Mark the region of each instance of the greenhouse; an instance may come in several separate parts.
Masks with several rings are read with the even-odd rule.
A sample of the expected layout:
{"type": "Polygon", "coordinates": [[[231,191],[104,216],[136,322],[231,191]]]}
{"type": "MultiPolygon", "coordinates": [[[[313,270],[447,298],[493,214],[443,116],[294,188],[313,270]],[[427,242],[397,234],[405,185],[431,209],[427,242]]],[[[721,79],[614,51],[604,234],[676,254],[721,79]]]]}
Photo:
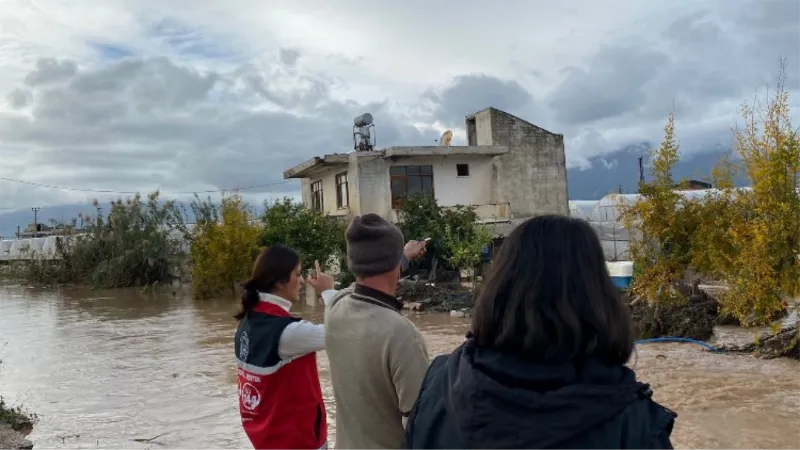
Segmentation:
{"type": "MultiPolygon", "coordinates": [[[[600,238],[606,257],[607,261],[620,261],[629,259],[629,232],[619,223],[623,205],[630,206],[636,203],[642,195],[638,194],[622,194],[612,193],[595,202],[589,214],[583,218],[590,222],[600,238]]],[[[676,190],[675,192],[688,200],[699,200],[725,192],[718,189],[704,189],[702,190],[676,190]]],[[[570,212],[575,218],[580,216],[572,214],[573,204],[588,205],[588,201],[570,201],[570,212]]],[[[736,188],[736,190],[750,190],[746,188],[736,188]]]]}
{"type": "Polygon", "coordinates": [[[573,200],[568,202],[569,204],[569,216],[588,220],[589,217],[592,211],[599,201],[597,200],[573,200]]]}
{"type": "MultiPolygon", "coordinates": [[[[613,193],[607,195],[597,202],[595,206],[592,210],[587,220],[593,221],[618,222],[621,212],[621,205],[633,205],[641,196],[641,194],[619,194],[613,193]]],[[[688,200],[701,200],[707,197],[725,192],[718,189],[705,189],[701,190],[679,190],[673,191],[688,200]]],[[[735,190],[748,190],[751,188],[738,188],[735,190]]]]}

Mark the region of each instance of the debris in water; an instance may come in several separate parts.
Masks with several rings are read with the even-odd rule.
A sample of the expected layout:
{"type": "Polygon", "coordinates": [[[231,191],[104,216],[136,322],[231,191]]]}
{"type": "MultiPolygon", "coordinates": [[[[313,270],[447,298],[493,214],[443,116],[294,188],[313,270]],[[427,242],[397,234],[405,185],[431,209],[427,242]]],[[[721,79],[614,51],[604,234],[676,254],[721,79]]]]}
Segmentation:
{"type": "Polygon", "coordinates": [[[163,436],[169,434],[169,432],[166,432],[151,438],[136,438],[132,439],[133,441],[141,443],[150,443],[163,436]]]}
{"type": "Polygon", "coordinates": [[[800,332],[796,323],[775,333],[768,333],[761,336],[754,342],[742,345],[734,344],[726,344],[721,347],[721,350],[731,353],[749,353],[764,359],[771,359],[781,357],[787,357],[795,359],[800,359],[800,332]]]}
{"type": "Polygon", "coordinates": [[[413,310],[440,312],[448,313],[453,310],[461,311],[471,309],[474,305],[473,301],[474,291],[459,284],[446,284],[442,283],[436,284],[420,281],[402,280],[399,286],[398,295],[406,304],[414,304],[413,310]]]}
{"type": "Polygon", "coordinates": [[[688,338],[702,341],[711,337],[719,314],[719,302],[702,290],[694,289],[688,285],[679,285],[678,290],[687,297],[685,302],[672,305],[657,304],[653,305],[645,301],[633,301],[629,303],[631,308],[637,339],[646,339],[666,336],[688,338]]]}

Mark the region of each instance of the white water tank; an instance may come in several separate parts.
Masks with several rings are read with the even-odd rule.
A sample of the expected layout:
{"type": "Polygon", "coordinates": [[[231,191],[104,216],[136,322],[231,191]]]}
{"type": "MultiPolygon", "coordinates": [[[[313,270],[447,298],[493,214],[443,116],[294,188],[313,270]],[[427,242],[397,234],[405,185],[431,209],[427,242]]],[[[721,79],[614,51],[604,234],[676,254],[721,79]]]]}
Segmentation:
{"type": "Polygon", "coordinates": [[[373,118],[371,114],[369,113],[364,113],[364,114],[357,116],[354,120],[354,125],[357,127],[363,127],[371,125],[373,122],[373,118]]]}

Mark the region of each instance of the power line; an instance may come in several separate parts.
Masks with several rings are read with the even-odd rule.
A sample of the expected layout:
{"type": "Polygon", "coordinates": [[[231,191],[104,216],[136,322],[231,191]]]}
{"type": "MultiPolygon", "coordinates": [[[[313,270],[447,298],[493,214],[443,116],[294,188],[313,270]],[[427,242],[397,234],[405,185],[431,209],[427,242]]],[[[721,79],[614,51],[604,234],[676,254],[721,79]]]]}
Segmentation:
{"type": "MultiPolygon", "coordinates": [[[[44,188],[77,192],[100,193],[123,194],[132,195],[140,193],[140,191],[121,191],[105,189],[87,189],[67,187],[46,184],[4,177],[0,177],[0,180],[39,187],[44,188]]],[[[284,180],[278,182],[238,187],[227,189],[222,189],[195,191],[180,191],[176,192],[166,191],[173,194],[199,194],[218,193],[253,189],[273,186],[285,184],[294,180],[284,180]]]]}

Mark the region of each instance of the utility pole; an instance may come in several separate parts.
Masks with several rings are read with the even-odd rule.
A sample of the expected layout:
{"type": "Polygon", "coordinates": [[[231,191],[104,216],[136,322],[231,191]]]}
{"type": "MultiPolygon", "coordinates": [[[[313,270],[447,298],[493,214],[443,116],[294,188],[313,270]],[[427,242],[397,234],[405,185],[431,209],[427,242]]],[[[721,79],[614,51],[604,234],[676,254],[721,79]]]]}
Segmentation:
{"type": "Polygon", "coordinates": [[[40,207],[33,207],[31,208],[34,213],[34,232],[33,236],[34,238],[38,236],[37,234],[38,230],[38,212],[40,209],[40,207]]]}
{"type": "Polygon", "coordinates": [[[643,157],[640,156],[638,159],[639,169],[639,181],[643,183],[645,180],[644,176],[643,157]]]}

